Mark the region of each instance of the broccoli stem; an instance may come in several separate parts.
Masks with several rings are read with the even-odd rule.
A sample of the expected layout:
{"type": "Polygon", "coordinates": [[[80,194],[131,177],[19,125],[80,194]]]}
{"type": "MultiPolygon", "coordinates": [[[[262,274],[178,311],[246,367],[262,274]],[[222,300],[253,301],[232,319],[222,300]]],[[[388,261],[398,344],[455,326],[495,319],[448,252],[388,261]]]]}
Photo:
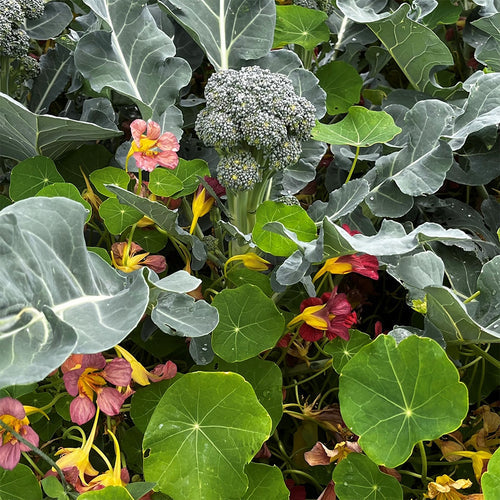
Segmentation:
{"type": "Polygon", "coordinates": [[[313,54],[313,50],[308,50],[298,45],[295,45],[294,48],[295,53],[298,55],[302,62],[304,68],[310,70],[312,65],[313,54]]]}
{"type": "Polygon", "coordinates": [[[10,57],[3,55],[2,57],[0,54],[0,92],[9,95],[9,88],[10,66],[10,57]]]}

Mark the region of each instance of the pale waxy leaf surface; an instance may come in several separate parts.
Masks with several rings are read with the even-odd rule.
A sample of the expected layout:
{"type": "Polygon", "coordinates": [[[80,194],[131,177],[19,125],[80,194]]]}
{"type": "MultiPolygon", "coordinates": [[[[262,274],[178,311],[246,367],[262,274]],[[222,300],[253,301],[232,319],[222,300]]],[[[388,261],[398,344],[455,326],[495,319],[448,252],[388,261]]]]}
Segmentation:
{"type": "Polygon", "coordinates": [[[271,431],[271,419],[258,401],[250,384],[240,375],[228,372],[224,373],[194,372],[185,375],[168,389],[158,404],[152,416],[145,434],[143,448],[147,451],[144,466],[145,480],[157,482],[157,489],[174,498],[202,498],[206,500],[232,500],[241,499],[247,489],[248,479],[244,472],[244,467],[259,450],[271,431]]]}
{"type": "Polygon", "coordinates": [[[337,6],[345,16],[359,23],[366,23],[378,20],[388,16],[388,12],[379,13],[387,5],[387,0],[337,0],[337,6]]]}
{"type": "Polygon", "coordinates": [[[432,30],[408,18],[407,15],[410,9],[410,5],[404,3],[399,9],[388,17],[368,23],[369,27],[385,46],[415,89],[432,94],[439,89],[431,82],[432,73],[436,66],[446,67],[454,64],[452,55],[448,48],[432,30]]]}
{"type": "Polygon", "coordinates": [[[146,309],[149,293],[147,283],[140,271],[124,277],[112,268],[97,255],[87,250],[83,234],[83,227],[87,212],[80,203],[64,198],[50,198],[38,197],[20,201],[3,209],[0,215],[0,280],[4,285],[0,291],[0,332],[0,386],[38,381],[60,365],[72,352],[91,353],[101,352],[117,344],[137,325],[146,309]]]}
{"type": "Polygon", "coordinates": [[[77,68],[90,83],[95,91],[100,92],[103,88],[108,87],[132,99],[139,107],[143,119],[151,118],[154,110],[156,119],[170,106],[175,103],[180,89],[189,83],[191,76],[191,68],[185,60],[175,57],[175,47],[171,39],[158,28],[149,10],[140,2],[131,2],[127,0],[86,0],[84,1],[103,22],[103,29],[87,33],[79,40],[75,53],[75,64],[77,68]]]}
{"type": "Polygon", "coordinates": [[[35,156],[42,155],[55,159],[85,143],[91,141],[108,139],[122,135],[120,130],[103,128],[92,123],[83,122],[66,118],[47,115],[40,115],[33,113],[12,98],[0,92],[0,149],[2,156],[20,161],[35,156]]]}
{"type": "Polygon", "coordinates": [[[468,395],[466,386],[459,381],[459,373],[442,348],[432,339],[413,336],[404,339],[397,346],[394,337],[381,335],[364,347],[343,367],[339,382],[339,399],[344,420],[350,429],[360,437],[359,444],[371,460],[380,465],[395,467],[405,462],[411,454],[414,447],[419,441],[435,439],[458,428],[468,412],[468,395]]]}
{"type": "Polygon", "coordinates": [[[376,464],[365,455],[358,453],[351,453],[344,459],[339,461],[333,472],[333,479],[335,483],[335,492],[340,500],[403,500],[403,491],[398,481],[395,477],[381,472],[376,464]]]}
{"type": "Polygon", "coordinates": [[[45,40],[56,37],[58,35],[66,28],[73,19],[73,14],[70,8],[66,3],[53,1],[45,3],[44,13],[39,18],[33,19],[26,19],[26,31],[30,38],[37,40],[45,40]]]}
{"type": "Polygon", "coordinates": [[[273,0],[199,0],[195,2],[191,0],[160,0],[159,4],[165,8],[191,35],[204,50],[208,58],[217,70],[240,67],[245,60],[257,59],[267,54],[271,48],[275,24],[275,4],[273,0]]]}
{"type": "Polygon", "coordinates": [[[477,48],[474,54],[474,58],[487,66],[494,71],[500,71],[500,13],[497,13],[490,16],[481,18],[474,21],[471,24],[490,35],[484,44],[480,44],[477,48]]]}
{"type": "Polygon", "coordinates": [[[247,284],[234,289],[225,289],[214,297],[213,304],[219,312],[219,323],[212,336],[212,347],[215,353],[228,362],[244,361],[257,355],[261,352],[274,346],[283,333],[284,325],[284,318],[271,299],[264,294],[259,288],[254,285],[247,284]]]}

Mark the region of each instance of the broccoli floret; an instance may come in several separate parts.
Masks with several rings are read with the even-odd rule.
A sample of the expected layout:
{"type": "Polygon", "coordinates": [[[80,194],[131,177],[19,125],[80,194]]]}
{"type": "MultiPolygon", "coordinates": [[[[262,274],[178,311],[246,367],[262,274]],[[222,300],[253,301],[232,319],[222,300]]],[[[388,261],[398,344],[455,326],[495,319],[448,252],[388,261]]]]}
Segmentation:
{"type": "Polygon", "coordinates": [[[250,152],[241,151],[222,157],[217,167],[217,177],[219,181],[224,187],[233,191],[243,191],[252,189],[261,179],[261,174],[259,165],[250,152]]]}
{"type": "Polygon", "coordinates": [[[295,196],[291,195],[283,195],[275,200],[276,202],[284,204],[290,206],[300,206],[300,202],[299,201],[295,196]]]}
{"type": "Polygon", "coordinates": [[[17,59],[21,59],[28,54],[30,40],[23,28],[24,19],[34,19],[41,16],[44,10],[44,5],[43,0],[0,0],[0,56],[5,56],[17,59]]]}
{"type": "Polygon", "coordinates": [[[332,5],[330,0],[294,0],[294,4],[300,6],[316,10],[321,10],[325,12],[329,15],[333,13],[334,11],[333,5],[332,5]]]}
{"type": "Polygon", "coordinates": [[[217,171],[219,180],[225,187],[235,190],[250,190],[262,177],[262,170],[282,170],[296,163],[302,151],[301,141],[309,139],[311,130],[315,123],[315,108],[307,99],[296,94],[291,80],[285,75],[273,73],[257,66],[243,68],[238,71],[230,69],[213,74],[208,81],[205,89],[206,107],[197,117],[195,129],[199,137],[208,146],[214,146],[222,157],[217,171]],[[241,173],[236,166],[245,167],[241,173]]]}

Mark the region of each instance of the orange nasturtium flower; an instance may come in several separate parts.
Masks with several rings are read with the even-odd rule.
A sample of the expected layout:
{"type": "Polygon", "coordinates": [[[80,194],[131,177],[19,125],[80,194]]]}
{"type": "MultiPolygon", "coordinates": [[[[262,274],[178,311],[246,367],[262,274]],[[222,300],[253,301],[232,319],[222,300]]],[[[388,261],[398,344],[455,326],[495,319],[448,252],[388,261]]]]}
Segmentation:
{"type": "Polygon", "coordinates": [[[159,124],[153,121],[146,122],[143,120],[137,119],[132,122],[130,126],[133,139],[129,152],[126,159],[126,166],[127,168],[129,158],[133,156],[139,169],[151,172],[159,165],[171,169],[175,169],[178,164],[178,159],[177,152],[180,146],[175,135],[169,132],[161,133],[161,129],[159,124]]]}
{"type": "Polygon", "coordinates": [[[247,268],[251,270],[260,271],[264,271],[268,270],[271,263],[256,254],[252,252],[248,252],[250,253],[244,254],[234,255],[226,261],[224,268],[224,274],[226,274],[228,264],[236,261],[240,262],[247,268]]]}

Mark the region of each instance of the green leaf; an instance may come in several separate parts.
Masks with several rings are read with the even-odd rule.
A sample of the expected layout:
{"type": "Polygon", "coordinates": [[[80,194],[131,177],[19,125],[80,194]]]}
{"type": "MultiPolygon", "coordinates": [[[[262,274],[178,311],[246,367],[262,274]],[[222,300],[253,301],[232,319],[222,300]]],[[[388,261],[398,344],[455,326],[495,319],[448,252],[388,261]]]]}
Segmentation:
{"type": "Polygon", "coordinates": [[[26,19],[26,31],[29,37],[36,40],[47,40],[55,37],[60,34],[70,23],[73,19],[73,14],[69,6],[62,2],[53,1],[45,4],[44,13],[39,17],[35,19],[26,19]]]}
{"type": "Polygon", "coordinates": [[[286,45],[291,44],[299,45],[307,50],[312,50],[322,42],[330,40],[330,32],[328,27],[325,22],[328,17],[325,12],[294,5],[288,5],[286,6],[276,6],[276,25],[274,35],[273,48],[280,48],[286,45]]]}
{"type": "Polygon", "coordinates": [[[202,498],[206,500],[241,499],[247,489],[248,481],[243,468],[257,452],[268,437],[271,429],[271,418],[257,400],[251,385],[236,373],[210,373],[198,372],[187,374],[169,388],[156,408],[146,431],[143,445],[146,455],[144,462],[145,481],[156,481],[160,491],[175,498],[202,498]]]}
{"type": "Polygon", "coordinates": [[[448,48],[433,31],[423,25],[409,19],[407,15],[411,7],[407,4],[402,4],[398,10],[387,17],[368,23],[369,27],[385,46],[410,82],[415,89],[433,95],[438,89],[432,82],[431,75],[437,66],[445,67],[453,65],[453,58],[448,48]]]}
{"type": "Polygon", "coordinates": [[[395,125],[392,117],[384,111],[372,111],[360,106],[352,106],[349,110],[347,116],[340,122],[330,125],[323,124],[318,122],[312,131],[312,138],[318,141],[323,141],[329,144],[344,145],[349,145],[363,147],[367,147],[377,143],[381,143],[388,142],[401,132],[401,129],[395,125]]]}
{"type": "Polygon", "coordinates": [[[156,483],[136,482],[131,482],[126,485],[127,490],[133,498],[135,500],[141,500],[141,498],[153,489],[156,483]]]}
{"type": "Polygon", "coordinates": [[[200,368],[204,371],[233,372],[242,375],[252,386],[259,401],[269,414],[272,420],[272,431],[276,428],[282,418],[283,410],[283,395],[282,388],[283,384],[281,371],[275,363],[255,357],[239,363],[229,363],[223,360],[217,360],[212,363],[200,368]]]}
{"type": "Polygon", "coordinates": [[[136,227],[134,234],[134,241],[142,247],[146,251],[152,253],[157,253],[163,249],[166,245],[168,241],[168,235],[165,234],[151,227],[139,228],[141,227],[136,227]]]}
{"type": "Polygon", "coordinates": [[[178,198],[186,196],[193,193],[197,189],[200,182],[199,177],[203,178],[206,176],[210,176],[210,172],[206,161],[199,159],[189,160],[179,159],[179,164],[172,172],[182,183],[182,190],[175,195],[174,198],[178,198]]]}
{"type": "Polygon", "coordinates": [[[264,350],[274,347],[283,333],[284,325],[284,319],[272,300],[263,293],[260,289],[253,285],[247,284],[235,289],[225,289],[215,296],[213,302],[219,313],[219,323],[212,336],[212,347],[215,353],[228,362],[242,361],[254,357],[264,350]]]}
{"type": "Polygon", "coordinates": [[[500,497],[500,449],[499,447],[490,459],[488,463],[487,470],[481,478],[481,484],[484,496],[484,500],[495,500],[500,497]]]}
{"type": "Polygon", "coordinates": [[[106,189],[105,184],[113,184],[126,189],[130,181],[130,178],[124,170],[114,167],[105,167],[91,172],[89,176],[90,181],[92,182],[99,193],[110,198],[116,198],[116,194],[106,189]]]}
{"type": "Polygon", "coordinates": [[[484,64],[494,71],[500,71],[500,58],[499,54],[500,48],[500,13],[497,13],[490,16],[481,18],[474,21],[471,24],[489,35],[485,42],[480,44],[477,48],[474,54],[474,58],[478,61],[484,64]]]}
{"type": "Polygon", "coordinates": [[[290,492],[284,482],[281,470],[276,466],[271,466],[260,463],[252,462],[246,466],[245,471],[248,477],[248,489],[241,500],[289,500],[290,492]]]}
{"type": "Polygon", "coordinates": [[[37,479],[29,467],[19,463],[13,470],[5,470],[0,467],[0,497],[3,500],[25,500],[28,498],[31,500],[42,500],[42,492],[37,479]]]}
{"type": "Polygon", "coordinates": [[[380,471],[377,465],[366,456],[358,453],[350,453],[345,459],[341,460],[335,468],[332,477],[335,484],[335,492],[340,500],[403,500],[403,492],[398,480],[394,477],[380,471]]]}
{"type": "Polygon", "coordinates": [[[121,486],[108,486],[100,490],[93,491],[89,491],[78,496],[79,500],[134,500],[132,496],[127,489],[121,486]]]}
{"type": "Polygon", "coordinates": [[[173,378],[156,382],[136,390],[131,399],[130,416],[138,429],[143,433],[145,432],[152,415],[158,403],[168,388],[181,377],[184,375],[178,374],[173,378]]]}
{"type": "Polygon", "coordinates": [[[267,54],[271,48],[275,22],[275,4],[273,0],[211,0],[201,0],[194,3],[190,0],[160,0],[159,4],[167,10],[190,34],[193,38],[204,50],[208,58],[217,71],[232,68],[240,67],[243,61],[257,59],[267,54]]]}
{"type": "Polygon", "coordinates": [[[0,211],[0,282],[4,285],[0,291],[0,387],[39,381],[56,368],[73,352],[94,353],[111,348],[128,335],[137,325],[145,312],[149,297],[148,286],[141,272],[124,277],[93,253],[87,251],[83,230],[86,211],[81,204],[65,198],[51,198],[37,197],[20,201],[0,211]]]}
{"type": "Polygon", "coordinates": [[[218,314],[216,308],[202,300],[196,300],[191,296],[179,293],[171,293],[167,292],[161,294],[151,314],[152,321],[163,331],[170,334],[186,337],[199,337],[211,333],[218,324],[218,314]]]}
{"type": "Polygon", "coordinates": [[[320,86],[326,91],[327,95],[326,103],[328,114],[335,115],[347,112],[351,106],[359,102],[363,81],[357,70],[351,65],[342,61],[334,61],[318,68],[316,75],[319,80],[320,86]]]}
{"type": "Polygon", "coordinates": [[[103,128],[94,124],[65,118],[33,113],[9,96],[0,93],[0,149],[3,157],[10,158],[21,161],[38,155],[42,155],[55,159],[89,141],[109,139],[123,134],[120,130],[103,128]]]}
{"type": "Polygon", "coordinates": [[[423,440],[433,440],[458,428],[468,411],[468,396],[466,386],[459,381],[459,373],[442,348],[433,339],[411,336],[403,340],[397,346],[394,337],[382,334],[362,349],[344,366],[339,383],[339,399],[344,420],[349,428],[360,437],[359,443],[365,452],[376,464],[395,467],[403,463],[409,458],[416,443],[423,440]]]}
{"type": "Polygon", "coordinates": [[[171,38],[158,28],[148,8],[139,2],[132,2],[125,0],[85,0],[85,2],[104,23],[104,30],[91,31],[83,36],[79,41],[75,51],[74,58],[77,69],[88,79],[93,90],[100,93],[104,87],[108,87],[128,97],[139,107],[143,119],[151,118],[154,110],[156,120],[170,106],[175,103],[180,89],[188,84],[191,77],[190,65],[183,59],[174,57],[175,47],[171,38]]]}
{"type": "Polygon", "coordinates": [[[92,214],[92,207],[87,201],[83,199],[80,193],[76,187],[72,184],[63,182],[59,182],[45,186],[37,193],[36,192],[36,196],[51,197],[64,197],[75,201],[82,204],[88,212],[85,222],[88,222],[92,214]]]}
{"type": "Polygon", "coordinates": [[[54,476],[48,476],[41,480],[41,484],[45,493],[48,497],[57,499],[58,500],[67,500],[68,496],[66,495],[64,487],[61,483],[59,479],[54,476]]]}
{"type": "Polygon", "coordinates": [[[433,11],[422,18],[422,23],[432,30],[439,25],[448,25],[455,24],[458,20],[462,11],[461,5],[453,4],[451,0],[438,0],[438,4],[433,11]]]}
{"type": "Polygon", "coordinates": [[[371,342],[370,336],[358,330],[352,329],[348,332],[350,337],[348,341],[342,339],[338,337],[327,343],[323,348],[326,353],[332,357],[332,365],[336,372],[340,374],[346,363],[351,360],[360,349],[371,342]]]}
{"type": "Polygon", "coordinates": [[[99,206],[99,214],[104,221],[106,227],[111,234],[118,235],[122,233],[125,229],[139,221],[143,216],[143,214],[137,210],[129,206],[120,204],[116,198],[108,198],[99,206]]]}
{"type": "Polygon", "coordinates": [[[53,161],[49,158],[41,156],[37,156],[20,162],[12,169],[10,181],[9,195],[12,200],[16,201],[34,196],[43,188],[54,183],[64,182],[64,180],[57,170],[53,161]]]}
{"type": "Polygon", "coordinates": [[[279,222],[287,229],[294,232],[299,240],[305,242],[309,242],[316,238],[317,234],[316,226],[312,220],[300,206],[289,206],[279,203],[271,201],[266,201],[257,208],[256,215],[256,222],[252,234],[253,240],[262,251],[278,256],[283,256],[287,257],[293,253],[298,248],[296,243],[289,239],[274,232],[268,231],[264,228],[265,224],[272,222],[279,222]]]}
{"type": "Polygon", "coordinates": [[[377,13],[386,6],[388,0],[337,0],[337,6],[346,17],[355,21],[358,23],[365,23],[383,18],[388,15],[387,11],[380,14],[377,13]]]}
{"type": "Polygon", "coordinates": [[[158,196],[169,197],[174,195],[183,189],[183,182],[170,170],[160,167],[151,172],[148,186],[149,190],[154,194],[158,196]]]}

